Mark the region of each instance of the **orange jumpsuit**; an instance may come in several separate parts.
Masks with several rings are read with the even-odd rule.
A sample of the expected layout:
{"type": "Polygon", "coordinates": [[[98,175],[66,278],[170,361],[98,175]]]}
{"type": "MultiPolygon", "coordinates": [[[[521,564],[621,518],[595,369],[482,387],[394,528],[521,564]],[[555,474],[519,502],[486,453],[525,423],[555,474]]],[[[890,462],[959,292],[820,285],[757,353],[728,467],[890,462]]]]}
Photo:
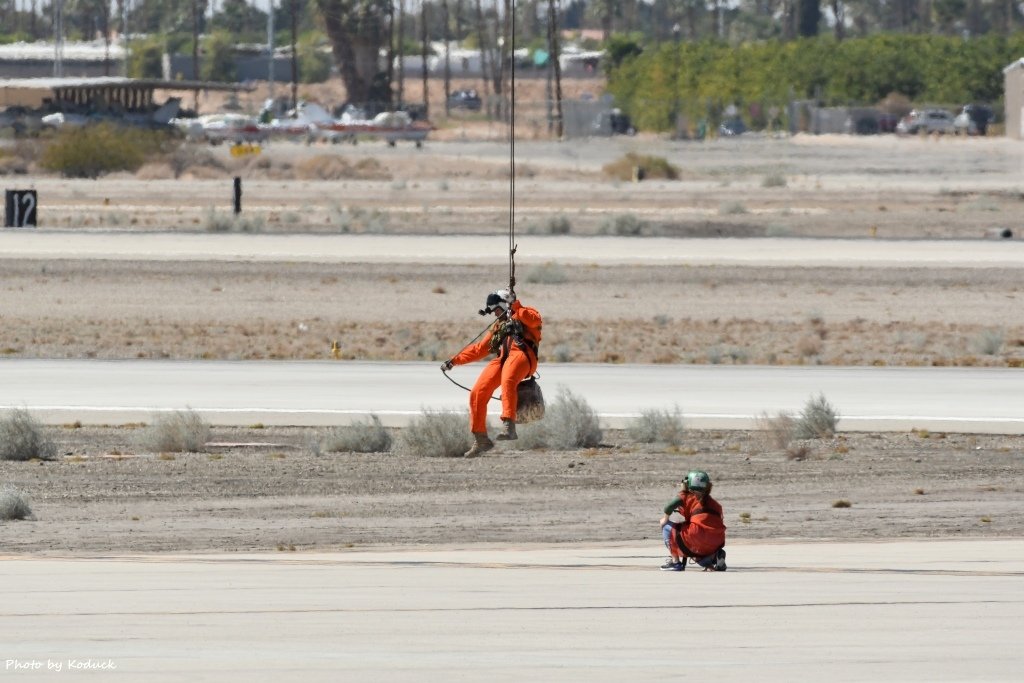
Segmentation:
{"type": "MultiPolygon", "coordinates": [[[[542,318],[537,310],[523,305],[516,299],[511,303],[508,318],[521,322],[523,330],[523,345],[518,344],[510,337],[505,337],[496,356],[483,369],[470,393],[469,401],[470,409],[471,431],[475,433],[486,433],[486,415],[488,402],[496,389],[500,386],[502,407],[501,419],[515,421],[517,413],[517,385],[536,371],[537,365],[536,349],[541,339],[542,318]]],[[[464,349],[451,359],[452,365],[462,365],[481,360],[491,353],[491,334],[487,334],[478,342],[464,349]]],[[[491,328],[492,333],[504,324],[505,320],[497,320],[491,328]]]]}
{"type": "MultiPolygon", "coordinates": [[[[703,557],[713,553],[725,544],[726,527],[723,522],[721,505],[709,495],[702,501],[695,493],[681,493],[678,506],[669,505],[686,519],[679,527],[678,533],[672,533],[669,538],[669,548],[674,557],[685,556],[703,557]],[[685,548],[679,545],[680,540],[685,548]]],[[[666,513],[670,512],[667,505],[666,513]]]]}

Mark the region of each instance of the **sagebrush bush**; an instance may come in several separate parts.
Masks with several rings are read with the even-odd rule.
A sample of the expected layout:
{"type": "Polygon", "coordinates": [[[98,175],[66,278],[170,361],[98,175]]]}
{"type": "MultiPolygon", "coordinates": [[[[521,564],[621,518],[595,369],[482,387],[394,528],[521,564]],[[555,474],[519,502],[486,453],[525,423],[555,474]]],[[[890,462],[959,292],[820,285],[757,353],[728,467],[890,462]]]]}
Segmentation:
{"type": "Polygon", "coordinates": [[[682,440],[684,432],[683,418],[677,406],[672,412],[654,409],[642,411],[640,417],[627,428],[626,435],[630,440],[640,443],[664,443],[670,445],[678,445],[682,440]]]}
{"type": "Polygon", "coordinates": [[[784,450],[789,447],[794,438],[796,430],[796,420],[790,413],[780,412],[773,416],[763,413],[757,419],[757,428],[762,432],[765,445],[770,448],[784,450]]]}
{"type": "Polygon", "coordinates": [[[567,217],[563,215],[551,216],[545,221],[546,231],[548,234],[557,235],[563,235],[571,233],[571,223],[567,217]]]}
{"type": "Polygon", "coordinates": [[[798,439],[827,438],[833,436],[836,432],[839,415],[835,408],[826,400],[822,393],[815,397],[810,397],[796,421],[794,436],[798,439]]]}
{"type": "Polygon", "coordinates": [[[461,457],[469,449],[470,443],[467,414],[461,413],[425,410],[421,416],[415,419],[407,426],[401,430],[394,444],[395,454],[437,457],[461,457]]]}
{"type": "Polygon", "coordinates": [[[197,412],[190,410],[159,414],[140,436],[141,444],[149,450],[156,452],[201,452],[210,437],[211,427],[197,412]]]}
{"type": "Polygon", "coordinates": [[[619,236],[641,236],[648,227],[648,224],[633,214],[622,214],[611,217],[607,217],[603,219],[599,227],[600,234],[611,234],[619,236]]]}
{"type": "Polygon", "coordinates": [[[569,278],[563,266],[556,262],[549,261],[535,266],[528,270],[525,276],[525,281],[529,283],[550,284],[562,284],[568,282],[569,278]]]}
{"type": "Polygon", "coordinates": [[[265,227],[265,220],[263,216],[250,214],[235,214],[231,212],[221,212],[211,208],[205,214],[203,225],[204,229],[209,232],[232,232],[255,233],[262,232],[265,227]]]}
{"type": "Polygon", "coordinates": [[[344,157],[336,155],[319,155],[298,162],[295,166],[295,178],[305,180],[336,180],[349,179],[372,180],[390,180],[391,176],[377,159],[370,158],[362,159],[354,164],[344,157]]]}
{"type": "Polygon", "coordinates": [[[732,215],[748,213],[748,210],[742,202],[733,200],[724,202],[719,207],[719,213],[723,215],[732,215]]]}
{"type": "Polygon", "coordinates": [[[24,409],[13,409],[0,416],[0,460],[23,461],[33,459],[52,459],[56,453],[56,446],[46,434],[43,426],[24,409]]]}
{"type": "Polygon", "coordinates": [[[169,166],[173,173],[174,178],[178,178],[187,171],[196,168],[214,169],[227,172],[225,165],[211,153],[207,150],[191,144],[185,144],[177,147],[168,154],[167,161],[169,166]]]}
{"type": "Polygon", "coordinates": [[[22,492],[12,486],[6,484],[0,488],[0,520],[23,520],[31,517],[32,513],[28,500],[22,492]]]}
{"type": "Polygon", "coordinates": [[[320,450],[324,452],[341,452],[376,453],[389,451],[392,445],[392,438],[389,432],[382,424],[378,416],[371,414],[366,422],[356,422],[349,425],[336,427],[327,433],[322,440],[320,450]]]}
{"type": "Polygon", "coordinates": [[[656,156],[639,154],[631,152],[617,160],[609,163],[602,167],[603,174],[611,178],[623,181],[632,181],[634,169],[638,168],[642,169],[644,179],[660,179],[675,180],[679,178],[679,168],[669,163],[666,158],[656,156]]]}
{"type": "Polygon", "coordinates": [[[780,172],[772,172],[763,177],[762,183],[762,187],[766,188],[783,187],[787,187],[787,180],[785,175],[780,172]]]}
{"type": "Polygon", "coordinates": [[[107,173],[119,171],[136,171],[151,157],[162,154],[168,146],[171,139],[167,133],[118,126],[110,123],[100,123],[79,128],[62,130],[45,146],[39,162],[43,168],[60,173],[63,177],[78,178],[96,178],[107,173]]]}
{"type": "Polygon", "coordinates": [[[520,426],[518,446],[525,449],[535,449],[548,448],[560,450],[568,450],[594,447],[600,444],[602,433],[597,414],[582,397],[575,396],[567,387],[560,387],[556,400],[546,406],[545,417],[542,421],[520,426]]]}
{"type": "Polygon", "coordinates": [[[999,353],[1004,343],[1004,335],[1003,331],[996,329],[984,329],[972,342],[972,347],[977,352],[986,355],[995,355],[999,353]]]}

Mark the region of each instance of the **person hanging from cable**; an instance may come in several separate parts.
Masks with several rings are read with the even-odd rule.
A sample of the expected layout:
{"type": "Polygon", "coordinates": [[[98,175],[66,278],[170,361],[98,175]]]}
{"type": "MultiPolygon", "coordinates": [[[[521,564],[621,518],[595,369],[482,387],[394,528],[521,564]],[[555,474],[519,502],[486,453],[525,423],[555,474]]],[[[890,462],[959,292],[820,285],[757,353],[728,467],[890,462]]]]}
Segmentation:
{"type": "Polygon", "coordinates": [[[480,315],[492,314],[497,318],[480,341],[472,343],[440,366],[444,373],[454,366],[472,363],[495,353],[494,358],[484,367],[470,393],[470,426],[475,442],[464,457],[475,457],[494,448],[494,443],[488,436],[486,420],[487,405],[494,391],[500,386],[501,394],[503,430],[495,437],[499,440],[517,440],[516,428],[518,401],[518,384],[536,372],[538,360],[538,346],[541,340],[542,318],[538,310],[521,304],[513,289],[496,290],[487,296],[485,307],[479,311],[480,315]]]}

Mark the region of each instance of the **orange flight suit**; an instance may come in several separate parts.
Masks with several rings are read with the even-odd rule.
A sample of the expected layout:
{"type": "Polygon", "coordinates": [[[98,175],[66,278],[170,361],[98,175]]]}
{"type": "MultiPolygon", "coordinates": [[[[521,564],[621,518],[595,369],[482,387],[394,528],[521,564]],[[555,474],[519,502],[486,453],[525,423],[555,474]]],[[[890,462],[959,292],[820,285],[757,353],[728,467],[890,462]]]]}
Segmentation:
{"type": "Polygon", "coordinates": [[[669,549],[674,557],[687,556],[702,557],[713,553],[724,545],[726,528],[722,519],[722,506],[709,495],[705,496],[702,503],[699,496],[689,492],[680,492],[680,503],[674,510],[686,519],[678,528],[677,533],[672,533],[669,538],[669,549]]]}
{"type": "MultiPolygon", "coordinates": [[[[515,421],[517,413],[517,385],[536,371],[537,365],[536,349],[541,339],[542,318],[537,310],[523,305],[517,299],[510,304],[508,319],[522,323],[522,344],[518,344],[509,335],[504,338],[496,356],[483,369],[470,393],[469,401],[472,433],[486,433],[486,415],[488,402],[497,388],[501,386],[502,419],[515,421]]],[[[451,359],[452,365],[462,365],[480,360],[492,353],[491,344],[491,335],[507,321],[498,319],[490,329],[492,334],[485,335],[479,342],[467,347],[451,359]]]]}

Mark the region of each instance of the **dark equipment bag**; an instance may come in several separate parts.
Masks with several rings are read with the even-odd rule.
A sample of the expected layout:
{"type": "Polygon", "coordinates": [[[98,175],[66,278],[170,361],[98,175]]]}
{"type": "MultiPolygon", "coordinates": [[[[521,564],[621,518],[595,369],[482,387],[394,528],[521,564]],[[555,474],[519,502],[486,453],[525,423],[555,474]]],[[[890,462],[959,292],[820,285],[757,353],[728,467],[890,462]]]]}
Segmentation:
{"type": "Polygon", "coordinates": [[[532,376],[517,384],[517,424],[524,424],[540,420],[544,417],[545,407],[543,395],[536,376],[532,376]]]}

